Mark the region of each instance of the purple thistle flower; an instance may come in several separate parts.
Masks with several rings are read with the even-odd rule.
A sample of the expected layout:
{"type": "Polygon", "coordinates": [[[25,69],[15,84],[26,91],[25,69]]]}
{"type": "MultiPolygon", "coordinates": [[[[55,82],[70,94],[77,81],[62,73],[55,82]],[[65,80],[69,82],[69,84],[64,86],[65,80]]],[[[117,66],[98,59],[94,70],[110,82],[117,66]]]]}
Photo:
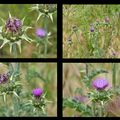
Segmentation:
{"type": "Polygon", "coordinates": [[[93,87],[97,89],[98,90],[104,90],[109,84],[106,79],[102,78],[99,78],[95,79],[92,83],[93,87]]]}
{"type": "Polygon", "coordinates": [[[73,100],[78,101],[84,103],[88,100],[86,96],[75,96],[74,95],[73,100]]]}
{"type": "Polygon", "coordinates": [[[22,24],[20,20],[18,19],[14,19],[14,23],[15,27],[19,29],[20,27],[21,29],[22,24]]]}
{"type": "Polygon", "coordinates": [[[42,95],[43,91],[41,88],[35,88],[37,89],[33,89],[32,93],[34,96],[34,97],[38,98],[42,95]]]}
{"type": "Polygon", "coordinates": [[[16,31],[20,29],[22,25],[20,20],[15,18],[8,18],[8,19],[5,26],[6,28],[6,30],[8,30],[12,32],[18,32],[16,31]]]}
{"type": "Polygon", "coordinates": [[[40,28],[36,29],[36,35],[41,38],[45,37],[46,35],[46,31],[43,29],[40,28]]]}

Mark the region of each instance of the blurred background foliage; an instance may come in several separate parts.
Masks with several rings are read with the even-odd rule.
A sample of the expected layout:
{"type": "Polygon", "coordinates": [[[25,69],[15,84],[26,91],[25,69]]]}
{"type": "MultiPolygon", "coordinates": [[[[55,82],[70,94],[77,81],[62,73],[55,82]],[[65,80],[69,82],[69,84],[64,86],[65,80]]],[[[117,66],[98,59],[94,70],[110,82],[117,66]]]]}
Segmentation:
{"type": "MultiPolygon", "coordinates": [[[[47,103],[47,116],[57,116],[57,64],[55,63],[20,63],[20,80],[22,84],[22,89],[21,100],[30,100],[30,96],[32,95],[32,91],[34,88],[38,88],[38,87],[43,89],[44,93],[46,93],[46,99],[52,102],[47,103]]],[[[6,115],[13,114],[13,117],[15,113],[11,113],[13,108],[12,105],[13,104],[12,101],[11,97],[8,96],[7,98],[7,102],[9,106],[9,109],[6,113],[6,115]],[[9,113],[9,114],[7,113],[8,111],[9,113]]],[[[0,74],[5,73],[7,70],[8,72],[8,67],[9,63],[0,63],[0,74]]],[[[28,116],[30,115],[29,110],[26,114],[26,110],[25,112],[22,107],[23,105],[21,101],[20,104],[20,110],[15,112],[19,112],[20,116],[28,116]]],[[[5,109],[5,105],[3,103],[3,99],[4,98],[0,97],[0,116],[4,116],[3,113],[5,109]]],[[[23,108],[26,109],[28,108],[23,108]]]]}
{"type": "MultiPolygon", "coordinates": [[[[31,13],[30,9],[34,4],[4,4],[0,4],[0,9],[1,9],[0,13],[0,17],[7,21],[8,17],[8,12],[10,12],[12,16],[17,18],[20,19],[24,18],[25,17],[24,25],[33,27],[27,31],[27,35],[34,40],[35,40],[35,29],[39,27],[39,28],[43,28],[44,22],[44,21],[41,17],[40,19],[37,23],[37,24],[35,23],[38,16],[38,13],[36,11],[32,11],[31,13]]],[[[48,40],[53,44],[49,45],[48,46],[48,53],[46,57],[49,58],[56,58],[57,54],[57,16],[56,12],[53,16],[54,22],[52,23],[48,18],[48,31],[51,32],[51,38],[48,40]]],[[[25,41],[23,41],[22,44],[22,53],[17,55],[19,56],[17,57],[21,58],[34,58],[38,57],[38,48],[37,48],[35,43],[29,43],[25,41]]],[[[10,53],[8,44],[2,49],[0,49],[0,57],[13,57],[10,53]]],[[[0,21],[0,27],[2,24],[1,19],[0,21]]],[[[45,47],[43,45],[43,48],[41,47],[42,50],[45,47]]],[[[0,44],[2,44],[2,41],[0,41],[0,44]]],[[[41,53],[42,51],[41,49],[41,53]]]]}

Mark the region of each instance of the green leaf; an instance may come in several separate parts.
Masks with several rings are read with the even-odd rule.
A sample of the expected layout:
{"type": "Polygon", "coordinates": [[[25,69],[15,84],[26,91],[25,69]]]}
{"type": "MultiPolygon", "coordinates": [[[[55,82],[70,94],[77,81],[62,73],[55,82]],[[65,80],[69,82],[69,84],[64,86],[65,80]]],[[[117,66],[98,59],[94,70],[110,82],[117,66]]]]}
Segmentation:
{"type": "Polygon", "coordinates": [[[21,20],[22,22],[22,26],[24,23],[25,17],[21,20]]]}
{"type": "Polygon", "coordinates": [[[10,49],[10,54],[12,52],[12,48],[14,43],[9,43],[10,49]]]}
{"type": "Polygon", "coordinates": [[[20,40],[15,43],[19,46],[18,47],[21,54],[21,40],[20,40]]]}
{"type": "Polygon", "coordinates": [[[39,14],[36,21],[37,23],[38,21],[43,14],[44,16],[44,13],[39,12],[39,14]]]}
{"type": "Polygon", "coordinates": [[[12,18],[10,11],[9,13],[9,18],[12,18]]]}
{"type": "Polygon", "coordinates": [[[30,43],[32,42],[30,41],[34,41],[25,34],[23,34],[20,38],[25,40],[30,43]]]}
{"type": "Polygon", "coordinates": [[[22,27],[23,31],[27,32],[26,31],[31,28],[33,27],[28,26],[24,26],[22,27]]]}
{"type": "Polygon", "coordinates": [[[48,15],[52,22],[53,22],[53,13],[49,13],[48,15]]]}
{"type": "Polygon", "coordinates": [[[14,90],[13,93],[16,97],[20,99],[20,98],[16,92],[14,90]]]}
{"type": "Polygon", "coordinates": [[[0,49],[4,47],[3,46],[8,43],[9,43],[9,40],[8,40],[4,38],[2,45],[1,44],[0,49]]]}
{"type": "Polygon", "coordinates": [[[4,24],[7,22],[2,18],[0,16],[0,19],[3,23],[4,24]]]}
{"type": "MultiPolygon", "coordinates": [[[[2,32],[2,28],[4,27],[0,26],[0,32],[1,34],[2,32]]],[[[0,34],[0,39],[4,38],[2,36],[2,35],[0,34]],[[1,38],[1,37],[2,37],[2,38],[1,38]]]]}
{"type": "Polygon", "coordinates": [[[3,100],[6,104],[6,93],[2,93],[3,95],[3,100]]]}

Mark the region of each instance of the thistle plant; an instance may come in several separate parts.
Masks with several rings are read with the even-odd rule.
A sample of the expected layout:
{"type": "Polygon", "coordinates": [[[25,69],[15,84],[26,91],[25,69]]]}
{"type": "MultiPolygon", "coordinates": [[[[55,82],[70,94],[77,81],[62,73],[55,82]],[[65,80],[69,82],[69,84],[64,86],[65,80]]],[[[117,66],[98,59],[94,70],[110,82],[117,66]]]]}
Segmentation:
{"type": "Polygon", "coordinates": [[[38,21],[41,17],[42,17],[44,21],[44,27],[40,28],[38,27],[36,30],[36,40],[37,38],[36,42],[36,46],[37,46],[39,50],[39,55],[40,53],[40,49],[41,43],[43,43],[45,47],[44,48],[44,56],[46,56],[48,49],[48,44],[52,44],[51,43],[49,40],[49,39],[51,36],[51,32],[48,32],[48,22],[50,19],[53,23],[54,22],[53,17],[53,16],[56,12],[57,8],[56,5],[50,4],[37,4],[30,8],[31,10],[32,11],[36,11],[38,12],[38,16],[36,20],[36,25],[38,21]]]}
{"type": "Polygon", "coordinates": [[[28,26],[24,26],[24,19],[26,18],[24,18],[21,20],[15,17],[12,17],[10,13],[9,12],[9,16],[7,20],[5,22],[5,20],[1,18],[1,19],[3,23],[3,24],[0,28],[0,40],[4,41],[3,42],[1,46],[0,45],[0,49],[4,47],[7,44],[9,44],[10,48],[10,53],[12,53],[14,57],[17,57],[17,49],[16,47],[18,46],[20,54],[21,52],[21,43],[24,39],[25,40],[30,43],[33,40],[27,36],[26,31],[30,28],[32,27],[28,26]]]}
{"type": "Polygon", "coordinates": [[[30,107],[32,112],[34,116],[39,116],[37,115],[43,116],[47,116],[46,105],[48,102],[51,102],[47,100],[46,97],[46,93],[44,93],[43,89],[39,88],[36,88],[32,90],[32,92],[31,99],[26,101],[24,105],[26,108],[26,106],[30,107]]]}
{"type": "Polygon", "coordinates": [[[84,76],[82,72],[82,75],[83,79],[80,78],[81,84],[79,89],[79,87],[75,89],[75,92],[73,92],[73,96],[71,96],[67,98],[63,98],[63,108],[70,108],[73,110],[73,114],[71,115],[75,116],[76,114],[80,117],[106,117],[110,116],[111,112],[114,116],[119,116],[119,109],[118,109],[114,111],[114,110],[119,104],[118,99],[117,101],[117,103],[113,101],[115,97],[117,99],[117,98],[120,94],[120,89],[118,85],[117,87],[116,80],[116,67],[112,62],[112,73],[113,71],[112,80],[112,86],[110,85],[109,80],[110,79],[105,79],[107,78],[102,76],[100,77],[97,76],[104,73],[107,75],[106,73],[109,73],[105,70],[101,69],[96,69],[91,71],[91,69],[90,69],[92,65],[88,63],[85,63],[84,76]],[[113,104],[113,109],[111,108],[112,106],[113,104]]]}

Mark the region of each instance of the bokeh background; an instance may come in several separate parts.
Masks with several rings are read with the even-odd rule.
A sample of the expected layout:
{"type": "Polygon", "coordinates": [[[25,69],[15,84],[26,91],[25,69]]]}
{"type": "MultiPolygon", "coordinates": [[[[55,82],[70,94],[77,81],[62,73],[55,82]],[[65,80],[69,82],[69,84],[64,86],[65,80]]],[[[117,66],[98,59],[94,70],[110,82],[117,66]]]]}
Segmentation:
{"type": "MultiPolygon", "coordinates": [[[[7,20],[8,18],[8,13],[10,12],[12,16],[17,18],[20,19],[24,18],[25,17],[24,25],[33,27],[31,28],[33,29],[28,29],[27,34],[28,36],[34,40],[35,40],[35,29],[39,27],[42,28],[44,24],[44,22],[43,18],[40,18],[40,19],[36,25],[35,23],[38,16],[38,12],[34,11],[31,12],[30,9],[34,4],[0,4],[0,18],[4,18],[2,19],[7,20]]],[[[49,58],[56,58],[57,54],[57,14],[56,12],[53,16],[54,21],[52,24],[51,20],[48,20],[48,31],[51,32],[51,38],[49,40],[51,43],[51,45],[48,45],[48,54],[44,57],[49,58]]],[[[29,43],[25,41],[23,41],[22,44],[22,53],[17,55],[20,58],[37,58],[38,56],[38,49],[34,43],[29,43]]],[[[12,54],[11,56],[9,49],[9,45],[4,45],[6,46],[2,49],[0,49],[0,59],[1,57],[5,57],[9,58],[14,56],[12,54]]],[[[44,46],[41,47],[41,51],[42,53],[44,52],[43,50],[44,46]]],[[[1,19],[0,21],[0,27],[2,24],[1,19]]],[[[2,41],[0,41],[0,46],[2,43],[2,41]]]]}

